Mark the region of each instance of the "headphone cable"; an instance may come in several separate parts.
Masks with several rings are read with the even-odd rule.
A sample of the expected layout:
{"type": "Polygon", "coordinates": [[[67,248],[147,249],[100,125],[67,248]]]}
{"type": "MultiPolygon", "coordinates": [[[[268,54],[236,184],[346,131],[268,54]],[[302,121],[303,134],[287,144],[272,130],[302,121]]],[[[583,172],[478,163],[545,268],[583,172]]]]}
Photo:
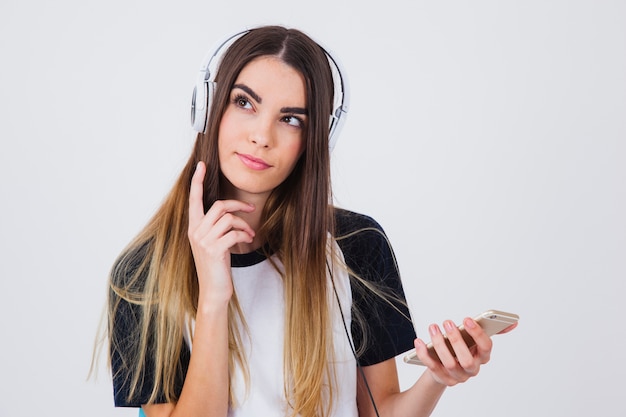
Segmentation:
{"type": "Polygon", "coordinates": [[[365,386],[376,416],[380,417],[379,413],[366,377],[363,369],[359,362],[354,344],[347,326],[337,289],[335,285],[333,273],[327,260],[327,267],[329,271],[331,281],[336,299],[338,304],[343,326],[352,352],[356,362],[356,366],[361,376],[365,386]]]}

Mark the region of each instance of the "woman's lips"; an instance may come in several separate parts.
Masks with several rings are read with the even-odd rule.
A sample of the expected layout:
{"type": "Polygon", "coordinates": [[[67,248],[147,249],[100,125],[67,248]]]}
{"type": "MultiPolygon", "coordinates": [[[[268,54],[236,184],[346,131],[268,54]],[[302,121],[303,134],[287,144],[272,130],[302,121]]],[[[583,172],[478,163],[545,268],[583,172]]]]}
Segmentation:
{"type": "Polygon", "coordinates": [[[261,159],[255,157],[251,155],[237,153],[238,158],[241,160],[244,165],[251,169],[256,170],[262,170],[272,167],[261,159]]]}

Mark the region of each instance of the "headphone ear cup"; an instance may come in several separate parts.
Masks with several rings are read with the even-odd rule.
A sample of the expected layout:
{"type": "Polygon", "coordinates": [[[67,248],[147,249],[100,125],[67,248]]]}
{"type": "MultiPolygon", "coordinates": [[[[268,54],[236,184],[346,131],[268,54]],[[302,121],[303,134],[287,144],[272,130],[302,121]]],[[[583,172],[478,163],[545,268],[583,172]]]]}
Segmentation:
{"type": "Polygon", "coordinates": [[[203,83],[198,83],[194,89],[192,94],[191,107],[191,124],[194,130],[198,132],[203,132],[205,124],[206,92],[206,88],[203,83]]]}
{"type": "Polygon", "coordinates": [[[205,83],[206,89],[206,109],[204,113],[205,122],[203,128],[203,132],[206,132],[207,128],[208,120],[212,104],[214,100],[215,93],[216,87],[216,83],[213,81],[208,81],[205,83]]]}
{"type": "Polygon", "coordinates": [[[345,108],[340,107],[336,109],[334,114],[330,117],[329,140],[329,150],[332,152],[337,141],[340,132],[343,126],[345,120],[346,112],[345,108]]]}
{"type": "Polygon", "coordinates": [[[193,91],[191,109],[191,123],[194,130],[201,133],[205,133],[206,131],[208,116],[215,88],[215,82],[207,81],[198,84],[193,91]]]}

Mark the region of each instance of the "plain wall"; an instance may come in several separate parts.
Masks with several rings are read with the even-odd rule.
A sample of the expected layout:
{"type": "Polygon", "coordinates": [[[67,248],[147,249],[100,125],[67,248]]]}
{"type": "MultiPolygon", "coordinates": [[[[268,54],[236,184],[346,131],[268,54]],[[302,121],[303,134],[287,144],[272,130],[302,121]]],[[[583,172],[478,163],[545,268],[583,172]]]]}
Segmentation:
{"type": "MultiPolygon", "coordinates": [[[[333,180],[337,204],[373,216],[385,227],[395,249],[418,334],[426,338],[428,323],[460,319],[492,307],[519,313],[521,326],[512,333],[496,337],[492,360],[475,379],[448,390],[433,416],[625,416],[623,400],[626,338],[622,329],[626,271],[626,2],[616,1],[409,1],[359,2],[315,1],[305,4],[272,0],[263,2],[45,1],[3,0],[0,6],[0,241],[1,245],[0,278],[0,417],[46,415],[135,416],[136,410],[113,409],[110,379],[101,356],[98,379],[86,381],[93,343],[105,299],[107,271],[118,253],[146,222],[170,188],[189,153],[193,137],[188,122],[191,90],[203,56],[215,40],[245,27],[272,22],[303,29],[340,56],[352,86],[352,103],[346,125],[333,154],[333,180]]],[[[407,388],[424,369],[398,362],[402,386],[407,388]]]]}

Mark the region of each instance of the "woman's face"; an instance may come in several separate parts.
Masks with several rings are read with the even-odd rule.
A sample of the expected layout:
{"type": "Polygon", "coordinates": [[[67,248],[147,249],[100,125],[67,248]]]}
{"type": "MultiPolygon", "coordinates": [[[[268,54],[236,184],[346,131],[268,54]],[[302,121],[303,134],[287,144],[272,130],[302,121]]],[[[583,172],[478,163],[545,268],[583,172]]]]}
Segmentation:
{"type": "Polygon", "coordinates": [[[269,55],[255,59],[246,65],[239,74],[230,93],[230,99],[219,126],[218,145],[220,168],[223,175],[226,180],[223,186],[224,197],[250,201],[256,200],[260,197],[267,198],[270,192],[285,180],[292,171],[304,150],[304,137],[308,114],[304,78],[300,73],[277,58],[269,55]]]}

